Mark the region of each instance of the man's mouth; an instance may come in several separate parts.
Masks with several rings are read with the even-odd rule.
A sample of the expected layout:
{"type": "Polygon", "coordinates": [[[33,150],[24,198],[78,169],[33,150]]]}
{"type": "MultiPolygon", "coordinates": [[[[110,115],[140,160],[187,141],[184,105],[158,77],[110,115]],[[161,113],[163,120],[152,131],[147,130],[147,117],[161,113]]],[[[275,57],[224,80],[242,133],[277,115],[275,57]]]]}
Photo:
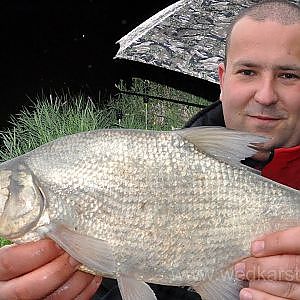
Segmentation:
{"type": "Polygon", "coordinates": [[[251,124],[257,128],[260,128],[264,130],[272,130],[285,118],[282,118],[278,116],[265,115],[257,114],[248,114],[248,119],[251,124]]]}
{"type": "Polygon", "coordinates": [[[281,119],[281,118],[271,116],[261,115],[249,115],[250,117],[258,119],[264,121],[277,121],[281,119]]]}

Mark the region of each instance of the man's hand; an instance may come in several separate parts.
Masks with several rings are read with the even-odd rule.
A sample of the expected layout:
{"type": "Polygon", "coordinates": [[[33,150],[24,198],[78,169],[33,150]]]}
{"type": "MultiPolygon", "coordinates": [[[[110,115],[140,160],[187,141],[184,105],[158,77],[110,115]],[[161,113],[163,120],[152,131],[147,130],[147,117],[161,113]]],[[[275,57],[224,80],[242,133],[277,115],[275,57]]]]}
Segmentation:
{"type": "Polygon", "coordinates": [[[22,245],[7,246],[0,249],[0,300],[5,299],[75,299],[88,299],[92,297],[101,283],[101,278],[76,270],[81,265],[60,248],[52,240],[46,239],[36,242],[27,243],[22,245]]]}
{"type": "Polygon", "coordinates": [[[284,231],[272,233],[261,238],[252,243],[251,251],[253,256],[238,263],[235,267],[236,276],[241,279],[245,279],[249,280],[249,288],[243,289],[240,293],[240,300],[270,300],[289,299],[300,300],[300,227],[296,227],[284,231]]]}

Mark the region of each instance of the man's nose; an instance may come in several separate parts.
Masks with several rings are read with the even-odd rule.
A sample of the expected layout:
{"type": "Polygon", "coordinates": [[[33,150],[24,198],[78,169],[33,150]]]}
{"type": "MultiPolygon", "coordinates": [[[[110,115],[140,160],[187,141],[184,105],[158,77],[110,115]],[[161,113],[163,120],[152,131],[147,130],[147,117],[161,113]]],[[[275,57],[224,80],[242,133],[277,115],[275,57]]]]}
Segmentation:
{"type": "Polygon", "coordinates": [[[265,105],[270,105],[276,103],[278,100],[278,96],[276,90],[276,83],[274,79],[272,78],[263,78],[265,79],[261,79],[257,86],[254,98],[258,103],[265,105]]]}

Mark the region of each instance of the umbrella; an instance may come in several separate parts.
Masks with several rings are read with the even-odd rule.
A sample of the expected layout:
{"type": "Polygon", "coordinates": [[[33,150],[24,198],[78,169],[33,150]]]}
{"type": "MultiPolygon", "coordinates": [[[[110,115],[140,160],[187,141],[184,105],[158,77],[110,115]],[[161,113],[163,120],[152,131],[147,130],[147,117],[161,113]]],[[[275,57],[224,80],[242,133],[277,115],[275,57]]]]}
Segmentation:
{"type": "MultiPolygon", "coordinates": [[[[173,70],[209,81],[214,83],[218,83],[217,67],[224,57],[226,30],[233,18],[241,9],[258,2],[258,0],[231,0],[227,1],[223,0],[180,0],[159,12],[144,22],[118,41],[120,48],[115,57],[149,64],[173,70]]],[[[290,2],[299,3],[299,0],[290,2]]]]}

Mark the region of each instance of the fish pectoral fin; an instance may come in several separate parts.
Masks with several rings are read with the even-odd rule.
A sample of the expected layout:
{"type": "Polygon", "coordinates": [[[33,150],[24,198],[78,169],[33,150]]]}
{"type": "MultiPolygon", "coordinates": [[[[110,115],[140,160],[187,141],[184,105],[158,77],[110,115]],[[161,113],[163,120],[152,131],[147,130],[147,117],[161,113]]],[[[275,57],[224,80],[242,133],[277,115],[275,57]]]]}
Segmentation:
{"type": "Polygon", "coordinates": [[[153,291],[148,284],[140,280],[135,279],[130,277],[122,276],[118,276],[117,279],[120,292],[123,300],[157,300],[157,299],[153,291]]]}
{"type": "Polygon", "coordinates": [[[47,236],[52,239],[74,258],[87,267],[91,269],[96,271],[100,274],[113,274],[116,270],[115,266],[115,262],[112,253],[112,251],[108,243],[105,241],[88,236],[83,235],[69,229],[63,224],[50,223],[50,224],[39,228],[39,231],[43,233],[47,236]]]}
{"type": "Polygon", "coordinates": [[[208,126],[203,126],[201,127],[195,127],[182,129],[175,132],[192,144],[194,144],[196,148],[212,156],[232,164],[239,165],[241,161],[248,157],[255,155],[259,151],[264,151],[263,145],[270,139],[246,132],[242,132],[222,127],[208,126]]]}
{"type": "Polygon", "coordinates": [[[209,280],[202,282],[197,285],[193,286],[196,292],[200,295],[202,300],[212,300],[210,299],[219,300],[228,300],[239,299],[239,293],[242,288],[248,286],[248,282],[240,280],[235,278],[232,269],[222,272],[220,276],[216,276],[213,280],[209,280]]]}

